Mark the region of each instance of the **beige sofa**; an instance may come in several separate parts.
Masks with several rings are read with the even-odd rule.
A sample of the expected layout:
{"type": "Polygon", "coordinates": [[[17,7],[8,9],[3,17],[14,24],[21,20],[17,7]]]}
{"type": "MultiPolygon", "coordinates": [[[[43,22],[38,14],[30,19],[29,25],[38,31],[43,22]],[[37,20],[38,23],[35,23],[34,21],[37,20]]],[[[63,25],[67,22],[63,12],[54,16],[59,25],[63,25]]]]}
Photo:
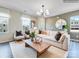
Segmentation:
{"type": "MultiPolygon", "coordinates": [[[[58,41],[56,41],[55,36],[56,35],[58,31],[46,31],[46,35],[44,34],[39,34],[36,36],[40,37],[46,42],[56,47],[66,50],[68,50],[69,45],[70,41],[70,36],[67,32],[61,31],[62,35],[65,35],[67,37],[62,41],[64,42],[58,41]]],[[[61,35],[61,37],[62,37],[62,36],[61,35]]]]}

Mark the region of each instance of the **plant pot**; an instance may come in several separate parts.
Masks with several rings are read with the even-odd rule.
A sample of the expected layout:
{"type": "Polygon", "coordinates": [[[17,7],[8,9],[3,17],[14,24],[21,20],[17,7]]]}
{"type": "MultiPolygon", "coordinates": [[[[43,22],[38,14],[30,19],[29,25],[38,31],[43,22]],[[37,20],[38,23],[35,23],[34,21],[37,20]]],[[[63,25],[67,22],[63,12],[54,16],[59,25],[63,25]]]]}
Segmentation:
{"type": "Polygon", "coordinates": [[[32,43],[34,40],[34,38],[31,38],[32,43]]]}

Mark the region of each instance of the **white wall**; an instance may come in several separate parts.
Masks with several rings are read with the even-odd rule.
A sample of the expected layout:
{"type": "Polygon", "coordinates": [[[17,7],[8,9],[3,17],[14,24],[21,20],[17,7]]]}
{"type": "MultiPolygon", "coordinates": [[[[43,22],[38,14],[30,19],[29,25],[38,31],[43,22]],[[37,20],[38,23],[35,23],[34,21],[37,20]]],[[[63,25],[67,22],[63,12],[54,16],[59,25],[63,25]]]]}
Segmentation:
{"type": "Polygon", "coordinates": [[[37,27],[42,30],[45,30],[45,19],[43,17],[39,17],[36,19],[38,19],[37,23],[37,27]]]}
{"type": "MultiPolygon", "coordinates": [[[[21,19],[20,19],[23,14],[24,13],[22,13],[8,9],[4,8],[0,8],[0,12],[2,12],[10,14],[11,18],[10,16],[9,23],[9,24],[8,28],[9,26],[8,30],[10,30],[6,33],[4,33],[0,34],[0,43],[5,42],[11,41],[14,40],[13,37],[14,32],[17,30],[22,30],[21,19]]],[[[25,15],[27,16],[25,17],[28,17],[32,20],[37,20],[33,17],[25,15]]]]}

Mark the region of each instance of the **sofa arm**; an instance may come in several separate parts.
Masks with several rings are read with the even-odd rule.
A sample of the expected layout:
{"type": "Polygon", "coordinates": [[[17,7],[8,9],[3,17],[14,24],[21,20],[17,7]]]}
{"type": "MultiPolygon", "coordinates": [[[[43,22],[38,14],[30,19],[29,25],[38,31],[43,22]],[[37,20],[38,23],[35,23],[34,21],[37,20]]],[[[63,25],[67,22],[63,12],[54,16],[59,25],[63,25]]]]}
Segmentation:
{"type": "Polygon", "coordinates": [[[70,41],[70,35],[68,34],[66,39],[64,40],[63,44],[62,48],[63,46],[63,49],[67,51],[69,49],[70,41]]]}

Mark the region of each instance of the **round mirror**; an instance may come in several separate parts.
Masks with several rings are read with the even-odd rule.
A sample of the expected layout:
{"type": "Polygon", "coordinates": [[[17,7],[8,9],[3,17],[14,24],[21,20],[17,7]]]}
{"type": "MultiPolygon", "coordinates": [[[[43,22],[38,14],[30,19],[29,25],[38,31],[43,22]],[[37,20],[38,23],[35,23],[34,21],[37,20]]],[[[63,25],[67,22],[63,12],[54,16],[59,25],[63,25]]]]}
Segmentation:
{"type": "Polygon", "coordinates": [[[60,19],[58,20],[57,20],[55,25],[57,29],[63,29],[63,26],[68,24],[66,22],[64,19],[60,19]]]}

